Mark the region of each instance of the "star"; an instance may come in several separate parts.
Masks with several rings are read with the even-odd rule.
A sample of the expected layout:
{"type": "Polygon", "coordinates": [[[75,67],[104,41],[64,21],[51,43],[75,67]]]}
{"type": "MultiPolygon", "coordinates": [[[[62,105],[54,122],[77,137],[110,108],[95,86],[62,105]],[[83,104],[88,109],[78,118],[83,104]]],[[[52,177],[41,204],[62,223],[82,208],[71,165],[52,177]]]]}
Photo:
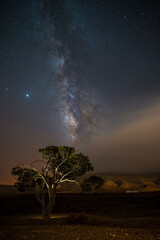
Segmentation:
{"type": "Polygon", "coordinates": [[[29,98],[30,96],[27,92],[25,95],[26,98],[29,98]]]}

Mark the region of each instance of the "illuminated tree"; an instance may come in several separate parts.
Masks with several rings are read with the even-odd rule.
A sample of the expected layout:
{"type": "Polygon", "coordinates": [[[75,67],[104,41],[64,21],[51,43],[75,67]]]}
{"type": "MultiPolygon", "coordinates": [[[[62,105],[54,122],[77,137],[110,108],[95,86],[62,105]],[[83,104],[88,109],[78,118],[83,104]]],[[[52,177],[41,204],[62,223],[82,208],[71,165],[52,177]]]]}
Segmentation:
{"type": "Polygon", "coordinates": [[[62,146],[56,147],[58,146],[49,146],[38,151],[41,153],[43,159],[41,162],[42,166],[42,170],[40,171],[32,166],[16,167],[12,168],[12,175],[17,176],[17,181],[15,184],[20,191],[26,191],[24,190],[34,189],[36,196],[42,207],[42,215],[43,219],[49,219],[51,215],[55,203],[56,193],[57,188],[64,182],[72,182],[77,183],[76,178],[83,175],[89,171],[93,171],[94,169],[87,156],[85,156],[81,153],[76,153],[73,147],[62,146]]]}
{"type": "Polygon", "coordinates": [[[91,176],[90,176],[84,179],[81,184],[82,191],[87,192],[91,192],[95,191],[101,187],[104,183],[103,177],[102,179],[100,176],[93,175],[91,176]]]}

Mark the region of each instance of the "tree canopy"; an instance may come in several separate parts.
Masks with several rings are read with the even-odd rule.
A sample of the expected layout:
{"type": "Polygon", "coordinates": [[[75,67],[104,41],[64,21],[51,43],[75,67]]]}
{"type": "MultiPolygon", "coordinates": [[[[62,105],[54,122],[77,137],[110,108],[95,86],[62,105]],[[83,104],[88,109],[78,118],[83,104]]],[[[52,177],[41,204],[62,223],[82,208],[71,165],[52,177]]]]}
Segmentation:
{"type": "Polygon", "coordinates": [[[85,174],[86,172],[93,171],[94,169],[88,157],[83,155],[82,153],[77,153],[73,147],[63,146],[48,146],[48,147],[40,149],[39,150],[43,159],[40,162],[42,166],[41,171],[31,165],[32,166],[17,166],[12,169],[12,175],[17,176],[17,181],[15,184],[20,191],[24,191],[30,189],[34,189],[37,197],[42,206],[42,212],[43,216],[47,216],[50,217],[54,204],[55,200],[56,192],[57,187],[61,185],[64,182],[73,182],[77,183],[76,178],[85,174]],[[48,196],[48,200],[46,202],[46,195],[48,196]]]}
{"type": "Polygon", "coordinates": [[[104,183],[104,179],[101,177],[96,175],[92,175],[88,177],[87,177],[82,181],[81,185],[82,191],[87,192],[92,192],[100,188],[104,183]]]}

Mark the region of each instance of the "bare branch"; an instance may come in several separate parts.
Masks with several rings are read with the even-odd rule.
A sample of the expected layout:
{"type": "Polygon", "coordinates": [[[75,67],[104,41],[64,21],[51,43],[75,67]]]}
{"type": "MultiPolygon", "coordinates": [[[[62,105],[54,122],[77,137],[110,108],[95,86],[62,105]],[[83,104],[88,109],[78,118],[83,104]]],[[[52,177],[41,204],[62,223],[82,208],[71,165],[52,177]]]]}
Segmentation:
{"type": "Polygon", "coordinates": [[[47,187],[49,196],[50,199],[50,195],[49,186],[46,180],[42,174],[37,170],[35,168],[31,167],[31,169],[33,169],[36,173],[37,171],[37,173],[43,181],[47,187]]]}
{"type": "Polygon", "coordinates": [[[66,161],[69,159],[67,158],[66,158],[56,167],[55,171],[57,172],[59,167],[66,161]]]}
{"type": "Polygon", "coordinates": [[[74,171],[69,171],[68,173],[64,174],[60,180],[61,181],[62,180],[68,175],[74,171]]]}
{"type": "Polygon", "coordinates": [[[80,185],[77,181],[68,179],[65,179],[59,182],[60,183],[68,181],[66,182],[72,182],[77,184],[80,185]]]}
{"type": "Polygon", "coordinates": [[[36,169],[33,167],[30,168],[33,169],[36,173],[37,171],[37,173],[43,180],[47,187],[48,189],[49,187],[49,186],[46,180],[42,174],[36,169]]]}
{"type": "Polygon", "coordinates": [[[39,159],[37,159],[35,160],[31,163],[31,167],[32,165],[33,164],[39,162],[45,163],[46,165],[47,161],[48,160],[39,159]]]}

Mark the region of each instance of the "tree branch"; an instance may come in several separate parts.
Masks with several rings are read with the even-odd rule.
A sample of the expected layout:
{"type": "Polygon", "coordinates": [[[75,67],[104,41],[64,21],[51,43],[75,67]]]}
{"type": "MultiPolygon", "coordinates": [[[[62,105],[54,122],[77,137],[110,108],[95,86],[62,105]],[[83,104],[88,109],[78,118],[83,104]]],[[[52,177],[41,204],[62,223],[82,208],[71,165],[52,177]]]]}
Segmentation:
{"type": "Polygon", "coordinates": [[[74,171],[69,171],[69,172],[62,176],[63,177],[59,180],[62,180],[68,175],[74,171]]]}
{"type": "Polygon", "coordinates": [[[55,172],[57,172],[59,167],[68,159],[65,159],[56,167],[55,172]]]}
{"type": "MultiPolygon", "coordinates": [[[[56,180],[55,183],[61,183],[64,178],[68,175],[74,171],[69,171],[68,173],[64,174],[61,178],[56,180]]],[[[61,174],[62,176],[62,173],[61,174]]]]}
{"type": "Polygon", "coordinates": [[[65,181],[69,182],[73,182],[79,185],[80,185],[77,181],[68,179],[65,179],[59,182],[60,183],[65,182],[65,181]]]}
{"type": "Polygon", "coordinates": [[[46,185],[48,190],[49,198],[50,196],[49,186],[46,180],[42,174],[37,170],[33,167],[31,167],[36,173],[37,171],[37,174],[41,177],[43,181],[46,185]]]}

